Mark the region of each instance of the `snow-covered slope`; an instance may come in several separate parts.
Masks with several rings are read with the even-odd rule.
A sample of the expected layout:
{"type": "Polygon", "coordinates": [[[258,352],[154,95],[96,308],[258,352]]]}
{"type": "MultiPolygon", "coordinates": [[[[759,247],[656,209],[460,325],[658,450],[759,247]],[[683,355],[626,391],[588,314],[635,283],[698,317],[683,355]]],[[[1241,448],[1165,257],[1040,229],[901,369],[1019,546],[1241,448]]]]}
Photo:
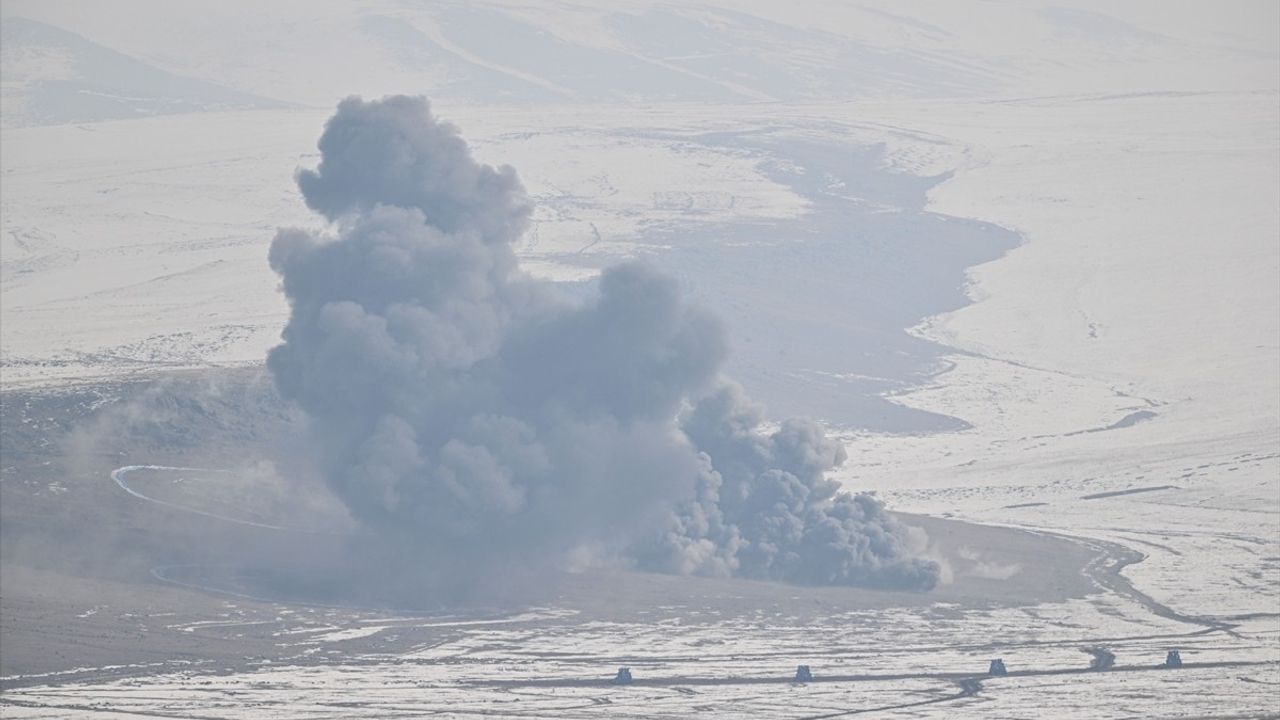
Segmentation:
{"type": "Polygon", "coordinates": [[[1280,371],[1280,121],[1275,93],[1062,98],[988,105],[949,115],[892,111],[894,118],[912,121],[983,149],[954,178],[934,190],[931,207],[960,215],[999,221],[1023,233],[1026,242],[1004,258],[971,271],[973,305],[923,322],[915,331],[954,348],[947,371],[896,398],[910,405],[967,419],[973,428],[943,437],[862,437],[846,476],[851,484],[879,486],[897,506],[1135,542],[1152,557],[1131,572],[1157,597],[1189,612],[1217,613],[1274,611],[1280,579],[1280,371]]]}
{"type": "Polygon", "coordinates": [[[210,82],[175,75],[97,44],[74,33],[36,21],[14,16],[4,18],[0,26],[0,100],[4,106],[3,120],[5,127],[121,119],[188,112],[281,107],[286,104],[222,87],[210,82]]]}
{"type": "Polygon", "coordinates": [[[927,97],[1006,97],[1052,93],[1123,92],[1138,88],[1174,91],[1253,89],[1276,81],[1263,69],[1273,47],[1265,24],[1280,22],[1269,3],[1216,4],[1168,9],[1165,3],[953,3],[931,0],[872,5],[805,0],[789,2],[707,0],[698,3],[507,0],[500,2],[300,2],[189,4],[146,0],[45,2],[10,0],[4,7],[5,18],[26,17],[64,29],[172,72],[266,97],[327,108],[345,94],[426,93],[453,104],[682,101],[744,103],[927,97]]]}

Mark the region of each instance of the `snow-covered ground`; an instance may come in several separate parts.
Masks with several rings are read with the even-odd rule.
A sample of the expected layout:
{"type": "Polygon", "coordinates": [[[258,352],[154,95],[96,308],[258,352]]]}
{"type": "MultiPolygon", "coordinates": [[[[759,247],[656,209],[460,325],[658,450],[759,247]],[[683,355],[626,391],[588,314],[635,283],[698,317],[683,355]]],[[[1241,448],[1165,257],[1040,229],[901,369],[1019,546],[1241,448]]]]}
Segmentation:
{"type": "Polygon", "coordinates": [[[946,436],[863,438],[848,477],[883,488],[895,503],[919,510],[1133,541],[1150,558],[1129,573],[1168,603],[1197,613],[1274,612],[1280,598],[1280,353],[1280,165],[1275,94],[1246,94],[1057,99],[995,105],[929,130],[973,138],[987,157],[934,191],[932,207],[956,215],[995,219],[1021,232],[1027,243],[1001,260],[971,272],[976,304],[922,323],[915,332],[954,348],[953,367],[897,400],[971,421],[973,428],[946,436]],[[1088,498],[1125,489],[1145,492],[1088,498]]]}
{"type": "MultiPolygon", "coordinates": [[[[644,622],[574,621],[546,613],[483,621],[368,620],[342,629],[283,616],[265,619],[286,628],[277,633],[300,654],[293,662],[264,664],[249,671],[210,673],[211,668],[174,665],[163,672],[138,679],[16,688],[6,692],[6,718],[41,718],[88,712],[112,718],[161,712],[171,717],[263,718],[267,717],[370,718],[427,714],[446,717],[673,717],[693,713],[716,718],[753,717],[817,718],[864,712],[911,717],[1211,717],[1227,709],[1237,717],[1257,717],[1268,711],[1280,672],[1272,648],[1279,635],[1265,622],[1245,622],[1230,635],[1189,631],[1183,623],[1146,616],[1125,602],[1076,601],[1033,608],[972,612],[944,603],[919,608],[835,613],[814,621],[767,609],[747,617],[718,618],[693,608],[654,607],[654,619],[644,622]],[[419,626],[452,632],[447,638],[398,651],[352,651],[351,640],[388,645],[419,626]],[[1082,633],[1103,632],[1117,665],[1107,672],[1088,672],[1090,656],[1081,650],[1082,633]],[[636,684],[623,688],[609,683],[615,667],[630,667],[636,684]],[[989,659],[999,654],[1012,675],[985,678],[989,659]],[[1180,647],[1184,668],[1161,668],[1167,647],[1180,647]],[[812,666],[814,682],[791,683],[797,662],[812,666]],[[981,683],[974,692],[958,683],[968,677],[981,683]]],[[[182,629],[231,637],[255,623],[239,614],[182,629]]]]}
{"type": "MultiPolygon", "coordinates": [[[[293,169],[307,163],[327,111],[274,111],[268,112],[181,116],[4,131],[3,340],[7,384],[86,376],[140,368],[260,361],[276,340],[286,312],[276,279],[264,262],[266,248],[278,226],[315,224],[292,183],[293,169]]],[[[641,227],[693,217],[700,224],[792,220],[804,211],[803,199],[762,175],[753,156],[578,125],[574,110],[562,111],[534,126],[518,109],[476,115],[449,113],[467,128],[482,158],[519,166],[539,208],[522,252],[528,270],[561,280],[587,277],[607,258],[630,254],[641,227]],[[577,256],[577,265],[556,261],[560,256],[577,256]]],[[[598,123],[617,123],[621,117],[596,108],[598,123]]]]}
{"type": "MultiPolygon", "coordinates": [[[[80,41],[26,27],[6,31],[0,210],[0,370],[6,390],[168,368],[255,365],[275,342],[286,311],[264,256],[276,226],[318,222],[304,210],[290,173],[315,161],[314,141],[334,99],[348,92],[429,91],[487,162],[514,164],[538,206],[520,258],[531,272],[563,281],[586,280],[612,259],[644,253],[667,265],[731,324],[735,375],[778,411],[821,415],[846,436],[850,460],[837,475],[851,489],[875,489],[896,509],[1113,542],[1139,554],[1122,571],[1137,590],[1013,611],[886,611],[804,627],[771,617],[751,626],[700,619],[687,633],[662,625],[477,626],[438,648],[304,668],[266,668],[211,678],[172,673],[134,681],[6,692],[6,717],[51,717],[89,708],[261,718],[272,707],[319,717],[354,717],[351,694],[377,698],[360,712],[540,713],[562,717],[707,712],[711,716],[812,716],[946,699],[900,710],[918,718],[982,712],[994,717],[1196,716],[1274,710],[1280,596],[1280,22],[1273,4],[1079,3],[1064,7],[911,2],[876,8],[812,3],[706,3],[690,9],[629,2],[610,11],[522,1],[483,7],[319,4],[310,25],[280,32],[293,7],[273,2],[250,28],[231,11],[193,19],[168,15],[158,2],[131,5],[166,20],[171,32],[156,33],[97,4],[6,3],[4,11],[81,34],[80,41]],[[1253,669],[1038,676],[983,681],[991,691],[957,699],[953,678],[926,675],[974,670],[996,638],[1012,669],[1084,666],[1080,637],[1130,637],[1117,664],[1152,664],[1174,643],[1202,661],[1273,662],[1253,669]],[[126,90],[75,75],[76,58],[105,58],[96,42],[168,72],[134,119],[114,119],[126,90]],[[854,646],[866,653],[814,666],[816,675],[910,675],[804,686],[690,685],[691,678],[789,674],[802,652],[854,646]],[[630,663],[668,685],[615,688],[535,684],[630,663]],[[108,111],[82,101],[87,90],[115,97],[108,111]],[[484,679],[530,681],[527,687],[474,684],[484,679]]],[[[369,627],[334,626],[299,639],[322,644],[396,631],[382,621],[369,627]]],[[[1021,569],[973,561],[995,578],[1021,569]]]]}

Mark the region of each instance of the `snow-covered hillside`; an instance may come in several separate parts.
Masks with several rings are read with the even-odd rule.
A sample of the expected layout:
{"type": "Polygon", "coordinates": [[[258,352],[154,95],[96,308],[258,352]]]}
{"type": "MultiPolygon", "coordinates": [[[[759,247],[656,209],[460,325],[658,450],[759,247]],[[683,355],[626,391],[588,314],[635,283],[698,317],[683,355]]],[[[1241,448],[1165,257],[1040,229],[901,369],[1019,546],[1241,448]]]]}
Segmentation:
{"type": "Polygon", "coordinates": [[[15,16],[4,18],[0,54],[0,99],[4,104],[4,126],[62,124],[191,112],[282,107],[286,104],[231,90],[212,83],[178,76],[104,47],[58,27],[15,16]]]}
{"type": "MultiPolygon", "coordinates": [[[[5,18],[23,17],[68,31],[173,73],[277,100],[327,107],[344,94],[424,93],[453,104],[688,101],[737,103],[829,101],[874,98],[937,97],[964,98],[1157,89],[1167,91],[1255,89],[1276,84],[1264,68],[1274,43],[1275,8],[1264,2],[1170,8],[1162,2],[987,3],[963,4],[924,0],[873,5],[813,1],[664,3],[642,0],[606,3],[518,1],[485,2],[231,2],[191,7],[153,0],[43,2],[14,0],[5,4],[5,18]]],[[[87,54],[88,44],[77,39],[74,50],[87,54]]],[[[45,64],[44,72],[63,74],[56,64],[45,64]]],[[[32,72],[15,62],[13,72],[32,72]]],[[[29,25],[18,36],[36,35],[29,25]]]]}

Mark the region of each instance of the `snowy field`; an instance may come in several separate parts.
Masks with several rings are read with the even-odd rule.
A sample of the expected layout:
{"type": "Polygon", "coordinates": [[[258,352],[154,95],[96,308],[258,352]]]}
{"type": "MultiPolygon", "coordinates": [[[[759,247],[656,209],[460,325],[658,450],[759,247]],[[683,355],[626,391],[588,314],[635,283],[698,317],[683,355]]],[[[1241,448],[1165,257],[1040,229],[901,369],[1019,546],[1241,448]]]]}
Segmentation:
{"type": "MultiPolygon", "coordinates": [[[[134,586],[173,592],[172,617],[139,613],[122,590],[104,602],[73,592],[48,602],[76,632],[126,632],[206,642],[244,660],[171,653],[112,661],[105,641],[84,640],[86,657],[5,671],[5,718],[105,717],[788,717],[1264,717],[1280,712],[1280,123],[1279,21],[1267,2],[1207,12],[1141,2],[995,11],[916,2],[889,9],[759,3],[740,13],[713,3],[682,11],[636,2],[615,13],[525,2],[424,13],[386,2],[363,14],[328,2],[305,30],[264,41],[289,12],[283,2],[234,37],[244,63],[187,24],[163,35],[104,17],[90,6],[5,4],[4,126],[0,133],[0,368],[5,396],[27,402],[21,446],[8,434],[2,486],[13,532],[76,497],[119,513],[122,528],[179,526],[194,508],[209,522],[252,518],[243,502],[178,486],[162,471],[112,483],[120,466],[209,462],[204,456],[116,448],[83,467],[40,458],[57,416],[29,398],[100,392],[169,372],[214,374],[260,366],[288,313],[265,253],[277,226],[312,226],[291,174],[316,162],[315,139],[339,94],[424,90],[485,161],[516,166],[537,207],[519,256],[529,272],[589,291],[599,269],[623,257],[650,257],[728,322],[733,374],[777,416],[814,415],[844,439],[850,459],[835,475],[850,490],[874,490],[896,511],[1032,532],[969,541],[930,530],[953,577],[933,597],[907,598],[750,584],[658,586],[611,614],[564,594],[524,610],[460,617],[278,602],[179,561],[138,570],[134,586]],[[147,62],[140,88],[105,88],[76,58],[133,68],[105,46],[147,62]],[[363,30],[343,63],[326,52],[352,23],[363,30]],[[10,22],[12,14],[80,34],[78,40],[10,22]],[[1115,653],[1113,669],[1088,672],[1093,646],[1115,653]],[[626,688],[608,683],[618,666],[631,666],[637,681],[626,688]],[[609,84],[581,67],[609,68],[628,81],[609,84]],[[987,661],[1004,657],[1010,676],[986,677],[987,661]],[[800,663],[812,665],[814,682],[789,681],[800,663]],[[1188,667],[1156,668],[1177,647],[1188,667]],[[1036,574],[1064,557],[1064,578],[1036,574]],[[797,38],[830,27],[802,49],[797,38]]],[[[5,633],[37,613],[7,606],[5,633]]],[[[234,14],[212,13],[208,24],[233,28],[234,14]]],[[[612,605],[608,582],[584,594],[612,605]]]]}
{"type": "MultiPolygon", "coordinates": [[[[488,717],[678,717],[692,713],[713,718],[754,717],[820,718],[874,712],[881,716],[940,718],[975,715],[1012,718],[1051,717],[1083,718],[1261,716],[1274,709],[1274,686],[1280,682],[1280,669],[1271,651],[1278,636],[1258,623],[1244,625],[1237,636],[1187,636],[1177,623],[1161,623],[1127,614],[1123,608],[1081,602],[1021,611],[959,612],[947,607],[840,614],[812,624],[762,613],[756,618],[718,621],[691,614],[641,623],[587,622],[558,626],[517,617],[508,622],[464,624],[459,639],[396,653],[355,654],[339,649],[364,630],[376,640],[414,627],[406,619],[340,631],[301,627],[287,628],[299,649],[341,653],[342,659],[311,664],[302,660],[230,674],[184,669],[115,682],[22,688],[6,692],[6,717],[58,718],[69,712],[93,712],[95,717],[123,717],[161,712],[170,717],[488,717]],[[1117,664],[1106,671],[1089,671],[1090,656],[1077,645],[1082,624],[1120,634],[1109,643],[1117,664]],[[984,678],[988,657],[997,646],[1011,672],[1007,677],[984,678]],[[1176,670],[1159,667],[1170,641],[1180,644],[1186,666],[1176,670]],[[629,686],[612,685],[610,675],[616,666],[630,666],[635,681],[629,686]],[[814,681],[791,682],[797,660],[812,665],[814,681]],[[955,645],[937,645],[940,635],[955,645]]],[[[193,629],[197,632],[235,632],[233,620],[193,629]]]]}

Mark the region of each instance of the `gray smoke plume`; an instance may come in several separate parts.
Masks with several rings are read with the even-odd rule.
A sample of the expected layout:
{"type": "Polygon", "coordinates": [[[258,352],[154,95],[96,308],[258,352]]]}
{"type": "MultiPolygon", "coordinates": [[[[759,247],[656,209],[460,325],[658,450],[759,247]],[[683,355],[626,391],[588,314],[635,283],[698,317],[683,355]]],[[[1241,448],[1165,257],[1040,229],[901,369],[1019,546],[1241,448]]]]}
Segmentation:
{"type": "Polygon", "coordinates": [[[922,531],[905,527],[886,513],[882,504],[871,495],[842,493],[840,485],[824,476],[847,459],[842,445],[826,436],[820,425],[806,419],[789,419],[773,432],[762,432],[762,409],[750,401],[738,385],[724,380],[715,391],[698,401],[682,421],[681,429],[701,452],[704,463],[698,479],[696,501],[683,504],[674,514],[671,530],[647,552],[651,563],[675,572],[742,576],[807,584],[835,584],[930,589],[938,582],[940,569],[936,562],[917,556],[927,545],[922,531]]]}
{"type": "Polygon", "coordinates": [[[367,530],[406,563],[422,566],[441,584],[467,575],[566,565],[570,558],[606,558],[670,572],[741,576],[820,584],[857,584],[928,590],[937,582],[939,567],[919,557],[921,539],[869,496],[844,494],[824,473],[844,460],[843,448],[813,423],[795,419],[766,434],[759,409],[719,373],[726,355],[725,335],[717,319],[683,299],[677,282],[642,263],[626,262],[602,273],[595,296],[584,302],[523,273],[511,248],[528,224],[529,204],[514,170],[476,164],[455,126],[437,121],[423,98],[393,97],[378,101],[344,100],[322,134],[320,166],[297,176],[306,204],[333,222],[332,234],[282,229],[272,244],[270,259],[292,307],[288,325],[267,363],[280,391],[309,416],[313,453],[328,482],[367,530]]]}

